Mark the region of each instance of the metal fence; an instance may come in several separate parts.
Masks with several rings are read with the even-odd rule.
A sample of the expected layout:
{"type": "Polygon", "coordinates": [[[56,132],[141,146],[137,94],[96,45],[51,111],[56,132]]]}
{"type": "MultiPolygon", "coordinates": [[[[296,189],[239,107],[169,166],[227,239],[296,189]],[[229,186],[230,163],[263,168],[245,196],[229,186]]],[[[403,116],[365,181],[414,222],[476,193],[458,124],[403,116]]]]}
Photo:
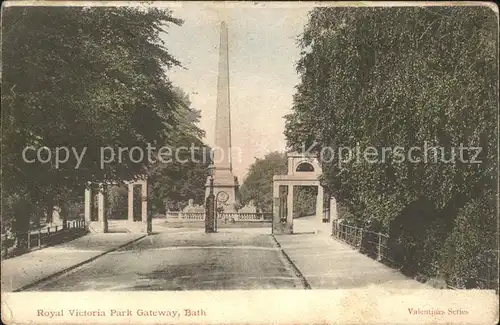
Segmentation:
{"type": "MultiPolygon", "coordinates": [[[[367,255],[391,267],[402,267],[407,259],[402,243],[390,239],[387,234],[379,233],[352,226],[347,225],[336,222],[332,222],[332,236],[344,242],[357,249],[362,253],[367,255]]],[[[495,289],[498,295],[498,250],[486,250],[477,259],[479,272],[481,275],[478,279],[474,279],[477,283],[476,287],[484,289],[495,289]]],[[[460,283],[451,283],[447,281],[446,286],[451,289],[463,289],[468,287],[463,281],[460,283]]],[[[419,277],[429,278],[429,275],[419,273],[419,277]]]]}
{"type": "Polygon", "coordinates": [[[75,220],[66,221],[66,227],[63,225],[58,225],[43,227],[38,229],[25,232],[7,232],[1,235],[1,240],[2,246],[1,255],[3,259],[15,256],[48,246],[57,244],[74,238],[87,232],[86,225],[84,219],[79,219],[75,220]]]}

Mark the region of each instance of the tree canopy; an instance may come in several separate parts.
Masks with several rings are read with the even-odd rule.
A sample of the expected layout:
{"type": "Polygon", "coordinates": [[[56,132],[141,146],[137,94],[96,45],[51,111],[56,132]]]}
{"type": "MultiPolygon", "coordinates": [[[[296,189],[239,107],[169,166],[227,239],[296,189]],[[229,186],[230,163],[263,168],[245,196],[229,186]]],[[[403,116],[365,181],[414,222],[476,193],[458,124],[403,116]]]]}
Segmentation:
{"type": "Polygon", "coordinates": [[[313,145],[313,151],[322,157],[322,184],[340,203],[349,208],[360,226],[369,215],[381,220],[382,230],[402,239],[419,268],[432,275],[440,272],[457,281],[469,277],[478,277],[476,268],[470,267],[483,252],[497,247],[496,209],[498,112],[497,73],[498,22],[495,13],[487,7],[423,7],[383,7],[317,8],[310,12],[309,20],[298,42],[302,53],[296,68],[302,80],[297,87],[292,112],[286,118],[285,134],[290,147],[297,150],[313,145]],[[409,156],[416,159],[426,145],[441,148],[445,154],[436,161],[415,163],[406,158],[403,162],[392,151],[382,158],[379,150],[376,163],[365,159],[346,161],[335,152],[334,157],[320,154],[323,148],[384,148],[402,147],[406,151],[415,146],[422,149],[409,156]],[[482,163],[470,163],[478,150],[469,150],[461,161],[457,153],[452,161],[452,150],[461,146],[482,149],[476,158],[482,163]],[[469,234],[463,235],[464,226],[469,234]]]}
{"type": "MultiPolygon", "coordinates": [[[[262,211],[272,211],[273,199],[273,176],[287,174],[287,154],[275,151],[265,155],[262,159],[257,158],[256,160],[249,168],[248,174],[241,187],[240,191],[243,205],[253,200],[256,207],[262,211]]],[[[297,186],[294,189],[294,216],[298,217],[315,214],[316,192],[315,187],[297,186]]]]}
{"type": "Polygon", "coordinates": [[[242,204],[246,204],[253,200],[256,207],[262,211],[272,211],[273,198],[272,191],[273,175],[286,174],[287,170],[287,161],[286,154],[278,152],[273,152],[268,154],[264,158],[258,159],[249,167],[247,175],[240,189],[241,201],[242,204]]]}
{"type": "Polygon", "coordinates": [[[176,145],[176,149],[183,148],[179,152],[179,159],[173,159],[168,163],[158,163],[151,166],[148,172],[148,174],[153,183],[151,188],[154,206],[158,212],[163,212],[165,207],[169,205],[171,209],[179,209],[182,205],[186,205],[189,199],[193,199],[196,204],[204,204],[205,192],[205,186],[208,175],[208,168],[210,161],[210,148],[201,141],[205,134],[197,125],[201,117],[200,111],[192,107],[188,95],[179,88],[177,86],[174,90],[181,100],[183,104],[177,111],[179,123],[175,127],[175,139],[171,142],[176,145]]]}
{"type": "MultiPolygon", "coordinates": [[[[119,160],[116,151],[120,148],[139,147],[145,151],[148,145],[156,148],[166,144],[175,146],[187,138],[199,140],[202,135],[195,125],[198,113],[187,107],[185,95],[175,89],[168,77],[169,69],[180,64],[169,52],[161,37],[171,24],[180,25],[182,21],[173,17],[169,10],[154,8],[114,7],[8,7],[3,7],[2,26],[2,175],[3,198],[13,195],[38,207],[45,206],[51,209],[54,203],[81,193],[88,181],[101,182],[118,182],[133,179],[148,172],[150,167],[146,155],[141,159],[125,151],[119,160]],[[23,149],[31,146],[35,148],[48,147],[53,159],[46,163],[27,163],[22,157],[23,149]],[[56,165],[53,160],[58,147],[66,147],[80,154],[85,151],[80,164],[71,151],[67,162],[56,165]],[[116,157],[104,165],[101,161],[103,148],[113,148],[116,157]],[[184,116],[189,112],[191,117],[184,116]]],[[[36,151],[28,151],[27,159],[36,159],[36,151]]]]}

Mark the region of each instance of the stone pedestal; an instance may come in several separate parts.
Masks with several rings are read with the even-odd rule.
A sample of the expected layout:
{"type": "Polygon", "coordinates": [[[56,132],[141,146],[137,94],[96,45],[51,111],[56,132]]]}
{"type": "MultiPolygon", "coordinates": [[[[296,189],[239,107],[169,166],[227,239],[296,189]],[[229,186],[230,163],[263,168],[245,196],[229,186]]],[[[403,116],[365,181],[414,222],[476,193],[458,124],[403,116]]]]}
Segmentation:
{"type": "MultiPolygon", "coordinates": [[[[217,207],[223,206],[225,212],[235,212],[235,206],[238,202],[238,194],[239,187],[238,180],[228,172],[224,173],[218,173],[216,169],[214,177],[214,195],[217,202],[217,207]]],[[[206,190],[205,197],[207,198],[210,192],[210,178],[207,178],[206,186],[206,190]]]]}

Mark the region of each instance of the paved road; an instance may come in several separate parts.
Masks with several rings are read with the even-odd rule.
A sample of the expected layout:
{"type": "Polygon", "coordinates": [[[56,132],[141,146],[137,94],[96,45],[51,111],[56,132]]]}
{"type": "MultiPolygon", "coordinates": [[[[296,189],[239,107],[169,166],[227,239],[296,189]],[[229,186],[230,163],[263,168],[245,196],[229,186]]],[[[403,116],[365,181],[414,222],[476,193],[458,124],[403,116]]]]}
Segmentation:
{"type": "Polygon", "coordinates": [[[202,230],[176,233],[162,233],[144,238],[132,245],[101,257],[66,274],[40,284],[29,291],[76,291],[99,290],[117,291],[126,290],[199,290],[256,289],[303,288],[301,282],[295,275],[290,265],[286,262],[267,229],[261,229],[240,231],[236,229],[225,229],[213,234],[205,234],[202,230]]]}

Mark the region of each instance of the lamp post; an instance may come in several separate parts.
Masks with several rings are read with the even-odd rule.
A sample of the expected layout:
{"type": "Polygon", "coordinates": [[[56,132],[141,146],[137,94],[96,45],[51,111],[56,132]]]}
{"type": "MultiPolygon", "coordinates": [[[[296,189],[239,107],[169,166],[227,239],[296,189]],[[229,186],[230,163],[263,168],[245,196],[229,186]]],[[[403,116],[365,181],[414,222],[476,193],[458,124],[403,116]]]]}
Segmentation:
{"type": "Polygon", "coordinates": [[[215,232],[214,222],[215,218],[215,205],[214,186],[213,181],[214,183],[214,178],[215,166],[212,164],[208,167],[209,171],[209,194],[206,199],[205,207],[206,211],[205,226],[205,233],[211,233],[215,232]]]}
{"type": "Polygon", "coordinates": [[[151,179],[149,179],[146,184],[147,190],[147,208],[148,206],[147,221],[146,229],[148,235],[152,235],[152,216],[153,212],[152,207],[152,183],[150,186],[151,179]]]}

